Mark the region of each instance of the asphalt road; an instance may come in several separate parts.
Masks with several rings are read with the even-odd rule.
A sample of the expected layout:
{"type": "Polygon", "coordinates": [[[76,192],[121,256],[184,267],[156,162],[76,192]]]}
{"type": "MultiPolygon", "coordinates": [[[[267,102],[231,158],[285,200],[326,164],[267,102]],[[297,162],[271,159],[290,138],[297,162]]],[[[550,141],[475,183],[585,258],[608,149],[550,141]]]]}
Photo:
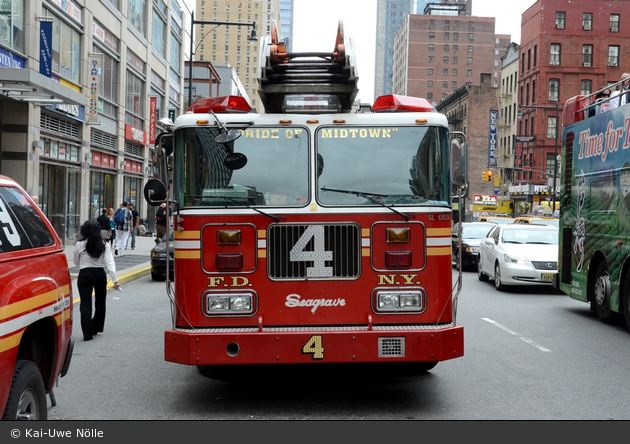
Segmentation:
{"type": "Polygon", "coordinates": [[[491,282],[478,282],[476,273],[466,272],[457,321],[465,327],[465,356],[441,363],[424,376],[404,377],[355,366],[266,367],[249,369],[235,381],[218,381],[205,378],[194,368],[166,362],[163,358],[163,331],[170,327],[170,305],[163,282],[153,282],[148,275],[124,285],[122,294],[109,291],[105,332],[85,343],[80,336],[78,303],[75,307],[75,334],[77,341],[70,369],[55,391],[57,405],[49,408],[49,419],[56,420],[362,420],[584,420],[630,419],[630,385],[625,383],[630,377],[630,333],[621,325],[611,326],[600,323],[587,305],[550,289],[523,289],[498,293],[491,282]]]}

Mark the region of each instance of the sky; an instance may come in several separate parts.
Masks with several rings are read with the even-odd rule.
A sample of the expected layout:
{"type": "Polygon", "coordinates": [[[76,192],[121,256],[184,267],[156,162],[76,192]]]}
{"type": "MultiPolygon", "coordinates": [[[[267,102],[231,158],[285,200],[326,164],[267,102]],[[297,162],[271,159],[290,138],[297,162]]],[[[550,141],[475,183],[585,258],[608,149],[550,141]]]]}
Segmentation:
{"type": "MultiPolygon", "coordinates": [[[[342,19],[345,38],[351,38],[354,48],[359,80],[359,91],[358,98],[363,102],[373,102],[374,70],[376,31],[376,12],[377,0],[294,0],[294,22],[293,51],[333,51],[339,23],[342,19]]],[[[512,41],[520,44],[521,14],[537,1],[535,0],[473,0],[472,15],[480,17],[496,17],[496,34],[511,34],[512,41]]]]}

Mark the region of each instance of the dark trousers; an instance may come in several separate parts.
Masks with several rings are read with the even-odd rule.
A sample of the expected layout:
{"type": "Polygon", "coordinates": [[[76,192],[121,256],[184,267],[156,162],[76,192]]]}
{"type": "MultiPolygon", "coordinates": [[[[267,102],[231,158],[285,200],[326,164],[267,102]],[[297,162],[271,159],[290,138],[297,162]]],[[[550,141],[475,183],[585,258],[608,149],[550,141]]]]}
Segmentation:
{"type": "Polygon", "coordinates": [[[83,333],[84,339],[91,339],[94,333],[103,332],[106,311],[107,277],[104,268],[86,268],[81,269],[77,281],[77,285],[80,297],[81,328],[83,333]],[[93,290],[95,295],[95,304],[94,317],[92,317],[92,294],[93,290]]]}

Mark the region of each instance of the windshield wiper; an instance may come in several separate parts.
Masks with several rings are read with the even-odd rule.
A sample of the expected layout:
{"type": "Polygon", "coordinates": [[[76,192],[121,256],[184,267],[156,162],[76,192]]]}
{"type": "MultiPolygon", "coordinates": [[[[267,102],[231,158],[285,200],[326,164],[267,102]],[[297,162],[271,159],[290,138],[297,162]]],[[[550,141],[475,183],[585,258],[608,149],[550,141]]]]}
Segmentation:
{"type": "Polygon", "coordinates": [[[248,200],[252,198],[244,197],[236,197],[219,195],[211,196],[191,196],[189,197],[197,198],[201,198],[205,199],[212,198],[223,199],[231,201],[239,205],[242,205],[258,213],[273,219],[277,222],[279,222],[281,218],[286,219],[282,216],[277,216],[269,214],[251,206],[245,202],[240,201],[239,199],[244,199],[248,200]]]}
{"type": "MultiPolygon", "coordinates": [[[[322,187],[321,190],[324,191],[328,191],[340,193],[351,194],[368,199],[373,203],[377,204],[384,207],[397,214],[405,218],[406,221],[409,221],[410,217],[409,215],[401,212],[393,208],[393,205],[389,206],[381,202],[374,197],[389,197],[388,195],[376,194],[357,191],[349,190],[332,189],[330,188],[322,187]]],[[[415,214],[413,217],[415,218],[415,214]]]]}

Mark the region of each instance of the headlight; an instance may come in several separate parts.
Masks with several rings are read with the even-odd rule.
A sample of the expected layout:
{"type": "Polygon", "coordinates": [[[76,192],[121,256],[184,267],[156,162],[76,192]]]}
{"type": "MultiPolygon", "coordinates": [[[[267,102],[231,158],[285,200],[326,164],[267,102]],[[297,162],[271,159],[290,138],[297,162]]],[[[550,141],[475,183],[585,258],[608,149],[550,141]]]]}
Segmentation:
{"type": "Polygon", "coordinates": [[[528,264],[526,260],[522,258],[518,257],[513,257],[507,254],[504,254],[504,261],[507,263],[515,264],[521,266],[528,266],[528,264]]]}
{"type": "Polygon", "coordinates": [[[378,291],[376,294],[375,309],[379,312],[420,312],[423,308],[423,292],[419,290],[420,291],[409,291],[405,292],[389,291],[378,291]]]}
{"type": "Polygon", "coordinates": [[[217,294],[215,293],[205,293],[205,311],[206,315],[231,314],[239,315],[253,313],[254,309],[255,296],[251,293],[217,294]]]}

